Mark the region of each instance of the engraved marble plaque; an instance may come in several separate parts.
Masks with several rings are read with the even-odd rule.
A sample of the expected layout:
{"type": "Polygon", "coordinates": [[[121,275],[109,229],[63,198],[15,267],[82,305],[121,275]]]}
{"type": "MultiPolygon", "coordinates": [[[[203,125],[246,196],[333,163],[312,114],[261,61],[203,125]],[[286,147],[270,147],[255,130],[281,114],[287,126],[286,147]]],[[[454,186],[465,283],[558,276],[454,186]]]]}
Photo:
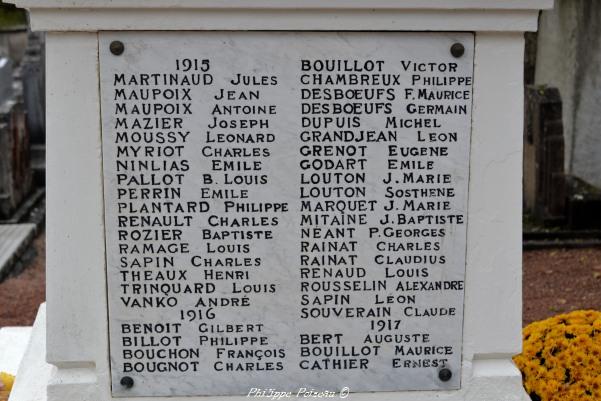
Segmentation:
{"type": "Polygon", "coordinates": [[[457,389],[461,386],[462,340],[473,66],[473,35],[468,33],[264,32],[103,33],[99,39],[106,244],[112,386],[113,396],[246,395],[266,390],[354,392],[457,389]],[[464,45],[464,54],[455,58],[449,50],[455,42],[464,45]],[[122,41],[124,53],[117,56],[110,51],[112,41],[122,41]],[[444,367],[453,375],[445,382],[438,375],[444,367]],[[132,378],[133,387],[121,384],[122,377],[132,378]]]}

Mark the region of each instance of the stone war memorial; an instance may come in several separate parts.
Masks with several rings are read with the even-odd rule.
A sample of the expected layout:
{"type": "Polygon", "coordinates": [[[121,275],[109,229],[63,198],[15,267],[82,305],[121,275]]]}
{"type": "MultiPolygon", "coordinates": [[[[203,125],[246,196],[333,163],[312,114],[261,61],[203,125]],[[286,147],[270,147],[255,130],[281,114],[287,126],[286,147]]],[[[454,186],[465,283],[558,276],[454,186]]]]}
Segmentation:
{"type": "Polygon", "coordinates": [[[511,357],[521,349],[521,220],[524,32],[536,30],[539,9],[552,7],[552,0],[327,0],[17,0],[16,5],[29,9],[33,30],[47,31],[47,306],[41,309],[10,400],[88,401],[145,400],[341,399],[419,401],[442,400],[504,401],[528,399],[511,357]]]}

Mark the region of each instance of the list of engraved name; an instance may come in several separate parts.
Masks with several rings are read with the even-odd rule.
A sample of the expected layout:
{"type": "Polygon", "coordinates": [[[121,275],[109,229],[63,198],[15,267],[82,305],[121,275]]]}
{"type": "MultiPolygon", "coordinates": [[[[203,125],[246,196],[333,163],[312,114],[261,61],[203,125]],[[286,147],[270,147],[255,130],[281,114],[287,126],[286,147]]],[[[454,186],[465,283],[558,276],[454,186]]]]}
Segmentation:
{"type": "MultiPolygon", "coordinates": [[[[292,382],[324,389],[337,380],[359,390],[393,390],[399,385],[378,377],[460,367],[472,83],[471,61],[454,58],[450,53],[424,56],[415,52],[374,52],[368,55],[339,51],[311,53],[311,48],[271,59],[265,56],[274,48],[245,53],[246,62],[225,62],[234,55],[200,48],[192,52],[165,53],[159,64],[139,62],[134,70],[115,55],[114,67],[103,73],[103,135],[109,310],[111,333],[111,357],[113,374],[167,381],[185,375],[213,380],[244,378],[232,393],[244,394],[243,387],[252,383],[292,388],[292,382]],[[348,383],[373,377],[374,382],[348,383]]],[[[220,393],[207,385],[197,390],[198,395],[220,393]]]]}

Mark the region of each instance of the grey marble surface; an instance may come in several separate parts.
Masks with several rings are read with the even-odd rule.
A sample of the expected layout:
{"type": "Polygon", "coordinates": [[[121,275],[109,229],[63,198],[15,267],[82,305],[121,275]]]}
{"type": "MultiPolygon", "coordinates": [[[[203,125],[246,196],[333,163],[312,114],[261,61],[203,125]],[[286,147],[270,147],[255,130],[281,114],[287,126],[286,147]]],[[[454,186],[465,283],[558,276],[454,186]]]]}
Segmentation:
{"type": "Polygon", "coordinates": [[[100,60],[106,239],[111,364],[114,396],[224,395],[246,394],[253,388],[293,391],[303,388],[322,390],[378,391],[455,389],[460,387],[466,238],[471,110],[471,84],[448,79],[471,79],[473,66],[473,38],[472,34],[394,33],[193,32],[189,33],[101,33],[100,60]],[[216,106],[263,106],[276,112],[266,115],[219,115],[216,106]],[[358,96],[379,92],[379,100],[318,99],[334,89],[357,90],[358,96]],[[464,92],[468,99],[427,100],[419,97],[418,90],[464,92]],[[394,128],[391,120],[428,119],[436,128],[394,128]],[[320,71],[320,61],[339,60],[334,65],[347,71],[320,71]],[[455,59],[448,50],[457,41],[465,46],[465,55],[455,59]],[[124,43],[124,53],[116,57],[109,49],[115,39],[124,43]],[[346,80],[346,84],[315,83],[315,76],[346,80]],[[303,180],[342,179],[340,184],[303,184],[303,180]],[[439,380],[441,364],[454,373],[448,382],[439,380]],[[328,135],[347,130],[346,140],[327,142],[328,135]],[[248,238],[249,232],[272,232],[273,239],[248,238]],[[252,85],[235,85],[239,74],[250,77],[252,85]],[[146,89],[159,93],[156,100],[141,100],[146,89]],[[191,60],[196,71],[176,71],[178,59],[182,68],[191,60]],[[428,221],[451,214],[462,222],[428,221]],[[316,126],[347,119],[343,128],[316,126]],[[119,384],[124,375],[134,379],[131,389],[119,384]],[[239,212],[234,208],[251,206],[270,210],[239,212]],[[429,198],[411,196],[424,189],[434,191],[429,198]],[[437,366],[416,368],[411,365],[436,360],[437,366]],[[403,161],[416,162],[409,171],[398,168],[403,161]],[[334,104],[345,105],[345,113],[331,112],[334,104]],[[225,195],[248,196],[242,199],[221,199],[215,194],[225,195]],[[211,302],[247,305],[205,307],[211,302]],[[319,246],[337,246],[338,252],[318,250],[319,246]],[[407,148],[420,155],[399,156],[407,148]],[[353,86],[352,76],[368,81],[353,86]],[[353,218],[362,223],[335,224],[353,218]],[[322,163],[334,163],[329,170],[321,170],[322,163]],[[321,173],[344,173],[338,179],[321,173]],[[340,277],[326,277],[326,272],[339,272],[340,277]],[[316,212],[321,205],[334,211],[316,212]],[[303,72],[303,60],[313,68],[303,72]],[[446,316],[422,316],[431,311],[446,316]],[[148,372],[150,366],[168,371],[148,372]],[[198,77],[200,85],[186,84],[198,77]],[[447,154],[431,156],[434,149],[447,154]],[[238,277],[216,279],[229,273],[238,277]],[[181,99],[165,101],[171,94],[181,99]],[[328,192],[335,186],[342,194],[328,192]]]}

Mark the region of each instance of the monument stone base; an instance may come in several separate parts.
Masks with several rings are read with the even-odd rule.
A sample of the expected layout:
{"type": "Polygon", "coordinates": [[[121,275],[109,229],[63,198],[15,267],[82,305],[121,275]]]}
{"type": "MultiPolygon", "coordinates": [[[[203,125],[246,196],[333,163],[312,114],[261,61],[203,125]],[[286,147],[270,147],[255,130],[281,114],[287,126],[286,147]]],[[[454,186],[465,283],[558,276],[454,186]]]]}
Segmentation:
{"type": "MultiPolygon", "coordinates": [[[[288,62],[305,56],[324,60],[336,53],[344,60],[375,60],[391,67],[404,58],[423,63],[435,60],[456,65],[462,60],[462,77],[470,77],[462,111],[440,132],[461,133],[461,151],[443,167],[462,179],[461,193],[470,197],[456,208],[466,219],[466,232],[453,231],[457,241],[447,255],[455,255],[457,279],[465,283],[462,297],[440,297],[439,304],[448,306],[463,297],[454,327],[448,324],[428,325],[425,332],[439,335],[441,345],[454,337],[456,362],[448,388],[440,384],[449,373],[411,376],[382,368],[369,378],[355,372],[352,378],[334,370],[311,377],[258,375],[270,387],[288,391],[311,380],[351,390],[346,399],[372,401],[515,401],[528,399],[511,356],[521,351],[521,256],[524,31],[536,31],[539,10],[552,7],[552,0],[457,0],[449,3],[439,0],[333,0],[327,3],[317,0],[219,0],[121,0],[17,0],[17,4],[30,10],[32,29],[47,31],[46,51],[48,144],[47,153],[47,280],[48,320],[42,307],[11,401],[34,400],[65,401],[211,401],[248,401],[248,396],[196,396],[200,394],[245,394],[255,383],[255,377],[240,384],[240,375],[171,375],[171,381],[111,374],[112,352],[110,319],[135,320],[134,313],[118,315],[110,307],[118,295],[110,292],[109,278],[115,273],[115,246],[110,243],[115,221],[105,210],[106,196],[115,187],[104,167],[117,163],[105,141],[115,129],[106,130],[118,111],[110,97],[103,105],[102,88],[121,90],[122,78],[103,83],[106,72],[129,73],[164,71],[182,75],[177,60],[206,56],[215,71],[221,71],[218,95],[228,85],[223,71],[239,74],[257,67],[257,74],[280,75],[279,84],[252,89],[278,95],[268,102],[282,109],[279,133],[286,133],[289,143],[277,147],[280,164],[265,174],[296,171],[285,167],[301,157],[300,147],[288,145],[298,137],[301,110],[295,75],[301,66],[288,62]],[[276,58],[295,47],[277,40],[293,35],[325,39],[294,42],[305,47],[292,58],[276,58]],[[214,36],[220,34],[224,47],[215,38],[211,49],[190,53],[184,41],[206,47],[214,36]],[[262,35],[267,38],[253,48],[222,38],[246,39],[262,35]],[[129,72],[130,57],[149,56],[129,72]],[[164,58],[159,44],[173,56],[164,58]],[[320,45],[342,37],[327,48],[320,45]],[[253,64],[239,62],[246,56],[253,64]],[[381,48],[385,36],[390,43],[381,48]]],[[[273,324],[273,305],[296,302],[291,295],[260,303],[273,324]]],[[[407,81],[397,95],[412,103],[411,87],[419,84],[404,71],[407,81]]],[[[202,138],[207,117],[191,121],[186,114],[186,123],[202,138]]],[[[195,189],[206,166],[200,165],[185,183],[195,189]]],[[[204,89],[196,92],[198,110],[207,110],[209,100],[204,89]]],[[[422,142],[416,130],[404,130],[401,139],[422,142]]],[[[397,101],[398,118],[417,111],[397,101]]],[[[298,173],[277,180],[285,186],[298,181],[298,173]]],[[[387,150],[373,153],[372,164],[382,163],[387,150]]],[[[259,201],[272,202],[271,192],[256,191],[259,201]]],[[[364,119],[383,127],[384,116],[364,119]]],[[[357,321],[340,327],[353,335],[357,321]]],[[[283,350],[296,335],[282,335],[283,350]]],[[[273,254],[264,243],[256,255],[273,254]]],[[[383,167],[371,171],[381,174],[370,182],[382,182],[383,167]]],[[[247,322],[249,316],[239,313],[232,321],[247,322]]],[[[298,194],[297,187],[277,194],[298,194]]],[[[436,106],[425,113],[449,110],[436,106]]],[[[208,69],[201,59],[194,68],[208,69]]],[[[321,326],[301,333],[319,333],[321,326]]],[[[227,182],[207,179],[207,185],[227,182]]],[[[299,231],[282,229],[282,236],[299,231]]],[[[296,220],[288,219],[291,227],[298,227],[296,220]]],[[[288,283],[287,277],[276,277],[281,283],[288,283]]],[[[271,333],[283,332],[274,324],[271,333]]],[[[153,321],[162,322],[166,319],[157,315],[153,321]]],[[[393,327],[388,333],[403,333],[393,327]]],[[[190,267],[188,257],[181,265],[190,267]]]]}

